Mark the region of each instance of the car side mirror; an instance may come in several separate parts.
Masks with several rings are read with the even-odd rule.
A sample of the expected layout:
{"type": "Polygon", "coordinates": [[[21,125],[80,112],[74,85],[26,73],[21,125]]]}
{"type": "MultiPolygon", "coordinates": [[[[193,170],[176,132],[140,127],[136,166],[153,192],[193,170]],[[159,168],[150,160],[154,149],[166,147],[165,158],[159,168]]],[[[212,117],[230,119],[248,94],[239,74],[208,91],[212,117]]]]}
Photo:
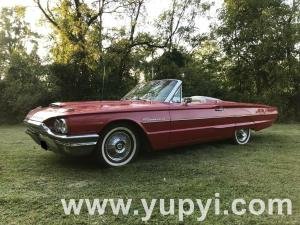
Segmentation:
{"type": "Polygon", "coordinates": [[[191,97],[187,97],[185,98],[184,99],[184,104],[187,105],[192,102],[192,98],[191,97]]]}

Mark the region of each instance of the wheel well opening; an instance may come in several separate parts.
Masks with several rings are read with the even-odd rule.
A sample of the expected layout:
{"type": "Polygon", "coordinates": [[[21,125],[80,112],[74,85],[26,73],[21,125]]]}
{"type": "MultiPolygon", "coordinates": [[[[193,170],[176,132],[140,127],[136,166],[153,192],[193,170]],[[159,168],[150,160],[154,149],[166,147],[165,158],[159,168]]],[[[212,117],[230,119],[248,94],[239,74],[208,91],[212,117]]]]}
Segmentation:
{"type": "Polygon", "coordinates": [[[152,150],[152,147],[150,142],[145,132],[141,126],[135,122],[131,120],[126,120],[127,119],[123,120],[118,120],[112,121],[107,124],[103,127],[103,131],[104,130],[108,128],[113,125],[119,124],[122,125],[126,125],[132,127],[137,131],[140,136],[139,137],[141,141],[142,145],[141,146],[141,150],[144,151],[148,151],[152,150]]]}

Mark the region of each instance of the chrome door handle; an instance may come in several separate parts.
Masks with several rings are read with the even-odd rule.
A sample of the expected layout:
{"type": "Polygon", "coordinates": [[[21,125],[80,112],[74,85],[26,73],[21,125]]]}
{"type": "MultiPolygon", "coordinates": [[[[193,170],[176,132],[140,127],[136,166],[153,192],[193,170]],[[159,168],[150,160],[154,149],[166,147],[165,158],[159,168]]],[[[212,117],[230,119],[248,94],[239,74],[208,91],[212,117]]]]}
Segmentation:
{"type": "Polygon", "coordinates": [[[217,107],[216,106],[215,111],[224,111],[224,108],[222,107],[217,107]]]}

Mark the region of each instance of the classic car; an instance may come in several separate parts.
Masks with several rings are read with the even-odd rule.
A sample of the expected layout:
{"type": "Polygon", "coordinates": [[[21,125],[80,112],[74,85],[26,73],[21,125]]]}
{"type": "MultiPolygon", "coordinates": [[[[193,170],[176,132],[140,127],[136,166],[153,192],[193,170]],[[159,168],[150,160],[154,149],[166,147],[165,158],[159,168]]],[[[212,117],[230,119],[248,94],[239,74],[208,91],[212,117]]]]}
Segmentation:
{"type": "Polygon", "coordinates": [[[242,103],[226,101],[210,97],[200,96],[182,98],[182,81],[173,79],[164,80],[155,80],[139,84],[119,101],[97,101],[52,103],[47,107],[39,107],[29,112],[24,121],[27,127],[26,131],[36,143],[44,149],[59,153],[75,155],[85,155],[92,154],[98,161],[110,166],[122,166],[132,161],[139,151],[145,149],[146,143],[154,150],[160,150],[209,141],[232,138],[236,144],[243,145],[249,142],[251,130],[258,131],[268,127],[276,120],[278,112],[275,107],[259,104],[242,103]]]}

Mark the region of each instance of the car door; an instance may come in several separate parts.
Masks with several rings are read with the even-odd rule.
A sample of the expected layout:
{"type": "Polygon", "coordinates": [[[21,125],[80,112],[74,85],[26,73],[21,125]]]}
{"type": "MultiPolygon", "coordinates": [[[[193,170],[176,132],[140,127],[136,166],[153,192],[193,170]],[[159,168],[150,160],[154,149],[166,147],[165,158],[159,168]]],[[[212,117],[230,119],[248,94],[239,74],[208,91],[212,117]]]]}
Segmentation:
{"type": "Polygon", "coordinates": [[[234,123],[232,118],[228,117],[226,110],[221,103],[212,102],[208,103],[171,103],[170,112],[171,125],[171,129],[170,138],[172,146],[178,146],[180,145],[196,143],[226,138],[231,136],[234,129],[234,123]]]}

